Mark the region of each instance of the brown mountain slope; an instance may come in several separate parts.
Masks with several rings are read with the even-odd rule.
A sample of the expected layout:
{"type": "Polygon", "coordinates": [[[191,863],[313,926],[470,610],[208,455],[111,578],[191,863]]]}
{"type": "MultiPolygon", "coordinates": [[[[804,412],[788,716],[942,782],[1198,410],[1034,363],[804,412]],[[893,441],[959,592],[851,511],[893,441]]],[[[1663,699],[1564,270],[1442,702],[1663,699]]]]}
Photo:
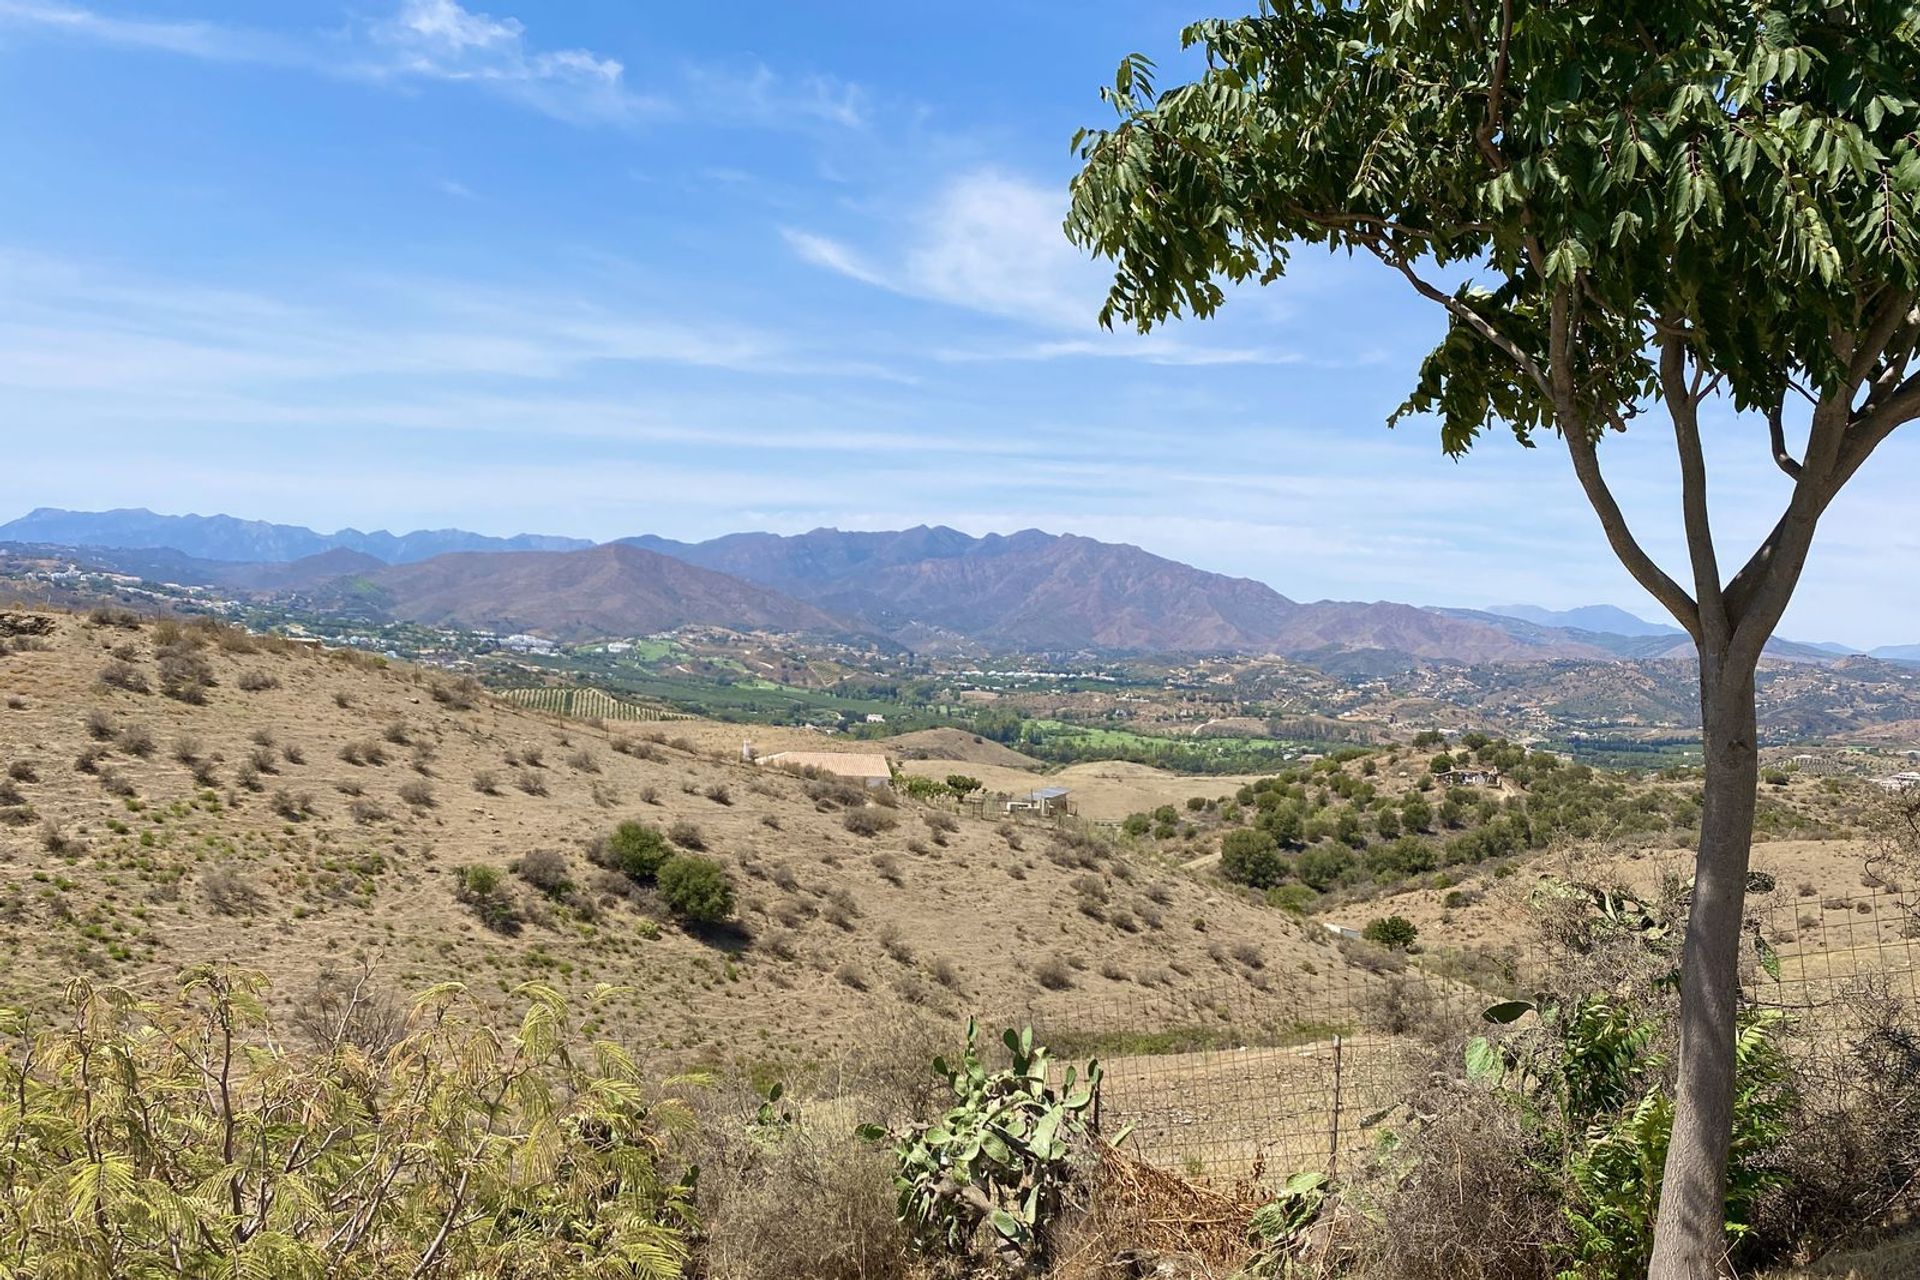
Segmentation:
{"type": "Polygon", "coordinates": [[[850,532],[824,528],[789,538],[765,533],[737,534],[694,545],[644,537],[634,543],[779,590],[922,648],[961,638],[1003,649],[1275,652],[1293,655],[1329,649],[1386,650],[1415,657],[1480,662],[1518,657],[1605,656],[1577,643],[1529,644],[1493,626],[1398,604],[1297,603],[1259,582],[1204,571],[1130,546],[1033,530],[975,538],[951,529],[922,527],[896,532],[850,532]]]}
{"type": "Polygon", "coordinates": [[[437,675],[367,659],[215,637],[195,647],[192,629],[167,652],[203,662],[215,682],[196,706],[156,691],[169,630],[95,626],[62,614],[45,643],[0,654],[0,770],[10,771],[0,803],[0,942],[10,959],[0,978],[0,1003],[43,1003],[77,972],[153,991],[194,960],[223,959],[269,972],[281,1003],[303,1002],[322,967],[374,963],[378,987],[401,993],[455,977],[507,1010],[514,985],[538,977],[582,998],[600,981],[627,986],[601,1015],[606,1028],[641,1047],[684,1060],[828,1059],[911,1013],[956,1019],[967,1011],[1061,1014],[1127,997],[1144,1012],[1186,988],[1328,981],[1342,963],[1321,937],[1282,914],[1100,845],[1056,842],[1050,828],[957,816],[902,800],[868,837],[850,832],[843,800],[814,783],[740,763],[737,727],[711,729],[716,748],[638,741],[454,691],[437,675]],[[657,897],[588,862],[587,846],[621,819],[637,819],[705,845],[739,889],[736,925],[719,933],[696,934],[667,920],[657,897]],[[500,869],[518,928],[496,932],[460,897],[460,867],[500,869]],[[572,888],[550,898],[507,869],[548,853],[572,888]]]}
{"type": "Polygon", "coordinates": [[[1297,606],[1275,637],[1275,650],[1285,654],[1303,654],[1325,649],[1383,649],[1427,659],[1450,660],[1469,664],[1512,661],[1538,661],[1549,658],[1610,658],[1604,651],[1574,642],[1528,643],[1493,627],[1402,604],[1323,601],[1297,606]]]}
{"type": "Polygon", "coordinates": [[[564,640],[642,634],[689,625],[710,625],[736,630],[842,633],[848,625],[815,607],[769,589],[632,546],[611,544],[573,552],[458,553],[355,575],[334,587],[341,603],[364,600],[388,617],[434,625],[451,625],[510,633],[527,632],[564,640]]]}

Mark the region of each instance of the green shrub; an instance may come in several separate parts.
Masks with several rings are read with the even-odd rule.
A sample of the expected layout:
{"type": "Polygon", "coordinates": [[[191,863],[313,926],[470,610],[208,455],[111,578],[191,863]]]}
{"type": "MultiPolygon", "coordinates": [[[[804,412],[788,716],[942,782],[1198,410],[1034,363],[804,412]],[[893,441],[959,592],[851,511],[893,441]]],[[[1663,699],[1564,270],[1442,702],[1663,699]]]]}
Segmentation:
{"type": "Polygon", "coordinates": [[[632,819],[619,824],[600,846],[596,860],[639,882],[652,880],[674,852],[665,835],[655,827],[632,819]]]}
{"type": "Polygon", "coordinates": [[[1268,905],[1296,915],[1305,915],[1318,896],[1313,889],[1304,884],[1292,883],[1273,887],[1266,891],[1265,898],[1268,905]]]}
{"type": "Polygon", "coordinates": [[[1362,932],[1362,938],[1393,950],[1405,950],[1412,946],[1417,939],[1418,933],[1417,927],[1405,917],[1394,915],[1389,917],[1377,918],[1367,924],[1362,932]]]}
{"type": "Polygon", "coordinates": [[[663,900],[675,915],[695,923],[715,923],[732,915],[734,908],[734,890],[730,877],[719,863],[709,858],[676,854],[658,868],[658,886],[663,900]]]}
{"type": "Polygon", "coordinates": [[[1222,841],[1221,870],[1228,879],[1260,889],[1271,888],[1286,877],[1288,866],[1273,837],[1265,831],[1253,827],[1229,831],[1222,841]]]}

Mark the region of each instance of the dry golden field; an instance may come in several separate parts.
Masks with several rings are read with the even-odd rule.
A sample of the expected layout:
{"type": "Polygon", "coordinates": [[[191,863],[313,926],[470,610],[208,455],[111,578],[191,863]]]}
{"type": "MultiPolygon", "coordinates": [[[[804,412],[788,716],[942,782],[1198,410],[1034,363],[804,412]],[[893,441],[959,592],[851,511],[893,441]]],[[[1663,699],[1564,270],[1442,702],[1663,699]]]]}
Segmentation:
{"type": "MultiPolygon", "coordinates": [[[[629,989],[606,1007],[608,1028],[660,1054],[713,1061],[829,1060],[913,1016],[956,1021],[969,1009],[1057,1011],[1122,994],[1150,1011],[1159,995],[1196,982],[1272,987],[1307,962],[1327,967],[1330,953],[1319,931],[1159,865],[1034,826],[973,819],[906,801],[872,811],[873,835],[849,831],[845,797],[806,780],[740,762],[740,728],[699,722],[604,726],[549,716],[454,688],[436,673],[188,628],[109,625],[61,613],[44,641],[14,641],[0,661],[0,769],[13,768],[0,833],[0,940],[13,961],[0,976],[0,1000],[36,1004],[76,972],[155,990],[190,962],[216,958],[267,971],[284,1003],[306,1000],[322,970],[373,965],[376,983],[399,994],[457,977],[506,1007],[515,984],[537,977],[580,995],[603,981],[629,989]],[[735,925],[705,932],[675,925],[653,895],[588,862],[589,845],[626,818],[647,822],[722,863],[739,891],[735,925]],[[478,863],[508,871],[537,850],[559,855],[575,891],[559,901],[507,875],[523,923],[509,933],[489,928],[457,894],[457,869],[478,863]],[[198,706],[162,692],[160,649],[203,662],[212,681],[198,706]]],[[[821,743],[815,734],[755,733],[762,750],[821,743]]]]}

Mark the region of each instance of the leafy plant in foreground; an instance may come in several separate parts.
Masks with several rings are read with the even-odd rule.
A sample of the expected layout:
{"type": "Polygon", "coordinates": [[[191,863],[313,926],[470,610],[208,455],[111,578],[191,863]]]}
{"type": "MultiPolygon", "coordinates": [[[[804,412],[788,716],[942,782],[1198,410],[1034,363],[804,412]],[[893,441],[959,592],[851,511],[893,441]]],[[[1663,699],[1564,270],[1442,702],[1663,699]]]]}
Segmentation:
{"type": "Polygon", "coordinates": [[[0,1010],[0,1097],[0,1276],[151,1280],[179,1276],[327,1280],[531,1280],[560,1276],[668,1280],[682,1276],[693,1226],[692,1175],[666,1173],[668,1136],[692,1118],[683,1103],[653,1096],[629,1056],[614,1043],[577,1044],[561,996],[537,984],[517,989],[528,1006],[517,1030],[503,1035],[473,1016],[459,984],[436,985],[417,1000],[406,1034],[385,1051],[369,1053],[340,1035],[310,1054],[290,1052],[267,1017],[262,976],[201,965],[187,972],[179,998],[151,1003],[78,979],[67,988],[63,1017],[43,1026],[22,1010],[0,1010]]]}
{"type": "Polygon", "coordinates": [[[1049,1083],[1049,1053],[1035,1044],[1031,1028],[1002,1034],[1012,1061],[1007,1069],[989,1072],[979,1056],[976,1024],[969,1020],[963,1057],[956,1066],[936,1057],[933,1070],[944,1077],[958,1103],[931,1124],[914,1123],[892,1130],[866,1125],[860,1135],[870,1141],[889,1140],[893,1143],[899,1219],[910,1228],[919,1249],[965,1256],[983,1225],[992,1231],[995,1255],[1009,1270],[1023,1271],[1045,1260],[1045,1228],[1059,1208],[1070,1180],[1069,1158],[1075,1140],[1085,1134],[1086,1118],[1101,1079],[1098,1062],[1088,1061],[1083,1075],[1068,1067],[1058,1091],[1049,1083]]]}

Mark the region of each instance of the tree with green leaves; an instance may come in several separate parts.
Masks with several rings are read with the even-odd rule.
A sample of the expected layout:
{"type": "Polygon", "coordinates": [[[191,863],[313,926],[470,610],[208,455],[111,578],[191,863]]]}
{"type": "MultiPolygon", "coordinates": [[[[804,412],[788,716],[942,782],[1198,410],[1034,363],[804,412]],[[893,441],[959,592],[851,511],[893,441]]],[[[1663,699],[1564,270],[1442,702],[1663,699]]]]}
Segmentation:
{"type": "Polygon", "coordinates": [[[1732,1110],[1740,935],[1757,788],[1755,668],[1799,581],[1822,513],[1893,431],[1920,415],[1920,233],[1920,8],[1903,0],[1626,0],[1607,6],[1531,0],[1271,0],[1253,17],[1197,22],[1182,37],[1206,56],[1197,80],[1157,93],[1148,59],[1130,56],[1105,91],[1118,123],[1080,135],[1067,234],[1117,268],[1100,320],[1147,329],[1176,317],[1212,315],[1234,285],[1283,277],[1295,250],[1309,245],[1376,260],[1448,319],[1395,418],[1435,417],[1445,451],[1460,456],[1496,427],[1528,446],[1557,438],[1618,559],[1687,631],[1698,649],[1706,795],[1683,965],[1681,1054],[1652,1275],[1710,1277],[1719,1267],[1732,1110]],[[1700,417],[1710,405],[1742,413],[1787,481],[1783,510],[1765,539],[1727,574],[1713,535],[1700,417]],[[1660,417],[1675,441],[1689,564],[1678,578],[1659,565],[1627,521],[1602,464],[1608,437],[1660,417]]]}

